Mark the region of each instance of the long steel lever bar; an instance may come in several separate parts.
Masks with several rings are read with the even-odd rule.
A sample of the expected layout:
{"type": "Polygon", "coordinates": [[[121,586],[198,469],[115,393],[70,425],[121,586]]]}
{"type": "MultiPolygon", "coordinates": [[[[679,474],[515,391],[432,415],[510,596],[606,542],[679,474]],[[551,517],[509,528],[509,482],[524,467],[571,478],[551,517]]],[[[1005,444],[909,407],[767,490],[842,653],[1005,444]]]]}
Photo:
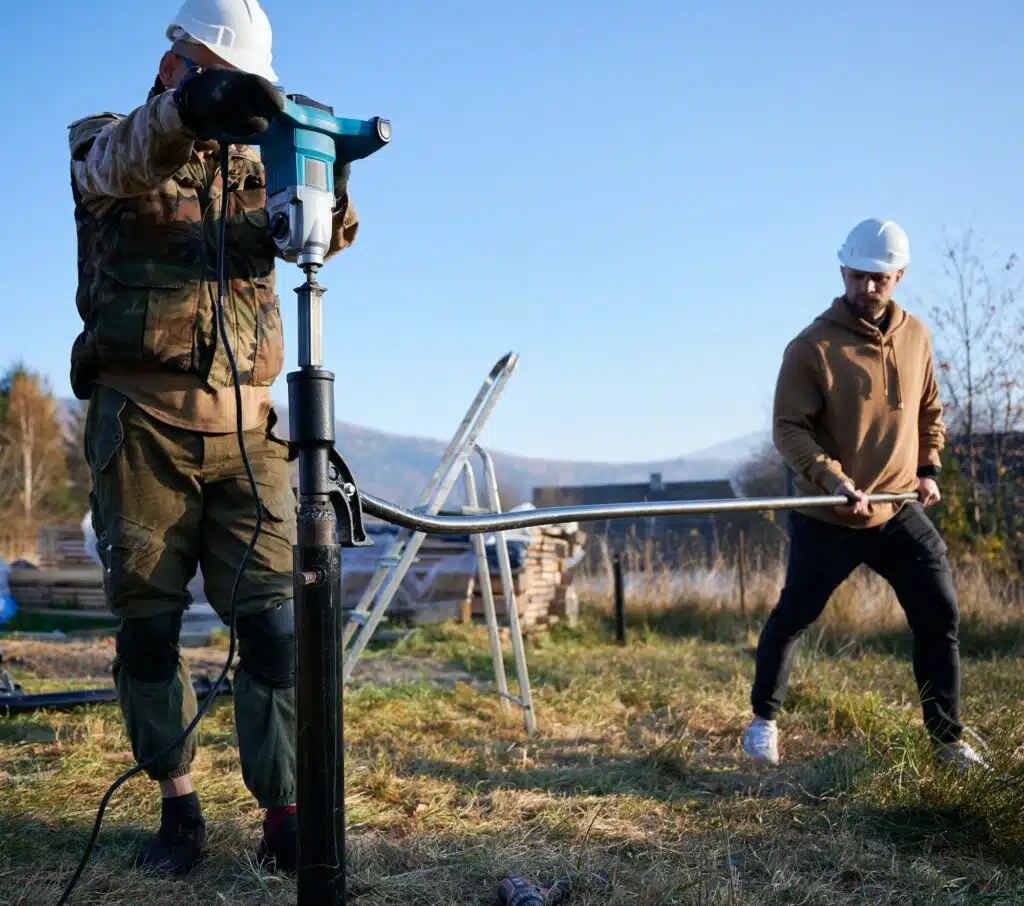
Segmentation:
{"type": "MultiPolygon", "coordinates": [[[[572,522],[585,522],[631,517],[681,516],[734,512],[750,512],[845,506],[849,501],[842,495],[791,497],[718,499],[689,501],[663,501],[554,507],[515,512],[473,515],[434,515],[413,511],[361,491],[359,497],[364,513],[402,527],[430,534],[474,534],[572,522]]],[[[868,501],[873,504],[910,502],[919,498],[916,492],[910,493],[868,495],[868,501]]]]}

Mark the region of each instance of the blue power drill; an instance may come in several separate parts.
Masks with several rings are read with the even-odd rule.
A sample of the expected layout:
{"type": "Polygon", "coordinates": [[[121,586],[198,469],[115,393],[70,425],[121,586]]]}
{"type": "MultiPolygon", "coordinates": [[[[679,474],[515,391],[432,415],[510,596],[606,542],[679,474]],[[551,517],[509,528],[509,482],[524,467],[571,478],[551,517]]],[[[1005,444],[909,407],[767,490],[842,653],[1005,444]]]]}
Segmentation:
{"type": "Polygon", "coordinates": [[[287,95],[283,111],[274,117],[266,131],[255,135],[221,139],[230,143],[259,146],[267,176],[266,203],[272,237],[286,258],[295,260],[300,267],[321,266],[330,243],[333,210],[335,206],[333,168],[335,161],[352,162],[369,156],[388,144],[391,138],[390,120],[379,117],[364,120],[336,117],[331,108],[302,95],[287,95]]]}

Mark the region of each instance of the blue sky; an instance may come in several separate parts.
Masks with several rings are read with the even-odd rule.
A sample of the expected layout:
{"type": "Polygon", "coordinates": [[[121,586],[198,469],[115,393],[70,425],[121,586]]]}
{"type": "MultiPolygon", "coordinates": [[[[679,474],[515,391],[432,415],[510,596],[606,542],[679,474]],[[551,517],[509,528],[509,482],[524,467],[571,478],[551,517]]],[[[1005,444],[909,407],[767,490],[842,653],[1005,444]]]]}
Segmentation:
{"type": "MultiPolygon", "coordinates": [[[[442,438],[450,436],[493,361],[512,348],[522,359],[483,439],[494,448],[534,456],[624,461],[681,455],[767,426],[777,365],[786,342],[840,290],[836,250],[850,226],[867,216],[893,217],[908,230],[914,258],[899,299],[927,317],[927,297],[942,285],[936,249],[944,233],[969,225],[999,254],[1020,250],[1022,56],[1018,5],[907,2],[809,3],[525,0],[512,4],[401,0],[384,3],[264,0],[275,29],[275,64],[284,87],[332,104],[341,116],[389,116],[395,133],[391,146],[354,168],[350,190],[364,222],[358,245],[326,267],[325,354],[337,377],[337,417],[385,431],[442,438]]],[[[127,112],[146,98],[177,0],[51,0],[7,9],[0,62],[5,85],[0,105],[8,139],[0,148],[0,253],[5,279],[0,365],[24,355],[66,396],[69,348],[80,326],[75,307],[75,242],[67,164],[66,125],[102,109],[127,112]]],[[[290,369],[295,367],[297,267],[278,266],[290,369]]],[[[273,392],[287,401],[284,374],[273,392]]]]}

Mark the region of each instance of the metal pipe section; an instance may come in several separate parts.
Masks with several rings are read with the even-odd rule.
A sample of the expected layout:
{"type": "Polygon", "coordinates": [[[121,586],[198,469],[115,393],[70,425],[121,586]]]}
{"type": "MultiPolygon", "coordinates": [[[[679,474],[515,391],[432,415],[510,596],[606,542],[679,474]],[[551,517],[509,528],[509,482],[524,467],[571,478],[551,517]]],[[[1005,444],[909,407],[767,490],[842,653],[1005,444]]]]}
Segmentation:
{"type": "MultiPolygon", "coordinates": [[[[38,711],[70,711],[78,708],[101,704],[117,702],[117,690],[113,687],[100,688],[31,694],[18,692],[9,694],[0,694],[0,717],[14,717],[38,711]]],[[[203,677],[193,677],[192,682],[193,689],[198,699],[204,699],[211,693],[216,681],[203,677]]],[[[218,695],[230,695],[232,691],[231,680],[225,676],[218,695]]]]}
{"type": "Polygon", "coordinates": [[[345,904],[343,710],[341,664],[343,610],[342,601],[342,556],[332,492],[336,489],[331,472],[330,456],[335,444],[334,374],[318,366],[321,347],[320,299],[325,289],[316,282],[314,268],[306,267],[306,284],[296,289],[300,302],[300,324],[307,324],[308,334],[300,338],[301,368],[288,374],[290,437],[298,458],[299,498],[293,555],[296,663],[295,686],[296,740],[296,801],[298,822],[297,906],[341,906],[345,904]]]}
{"type": "MultiPolygon", "coordinates": [[[[841,495],[793,497],[716,499],[691,501],[664,501],[554,507],[507,513],[472,515],[433,515],[407,509],[376,496],[361,492],[360,499],[364,513],[398,526],[429,534],[453,535],[483,533],[573,522],[590,522],[629,517],[690,516],[734,512],[751,512],[838,507],[848,505],[848,499],[841,495]]],[[[919,498],[916,492],[900,494],[882,494],[868,495],[868,501],[873,504],[910,502],[919,498]]]]}
{"type": "Polygon", "coordinates": [[[299,318],[298,323],[299,340],[298,349],[298,362],[300,367],[310,367],[321,368],[323,361],[322,338],[322,314],[323,294],[327,288],[316,281],[317,265],[310,264],[303,268],[307,281],[297,289],[299,318]]]}

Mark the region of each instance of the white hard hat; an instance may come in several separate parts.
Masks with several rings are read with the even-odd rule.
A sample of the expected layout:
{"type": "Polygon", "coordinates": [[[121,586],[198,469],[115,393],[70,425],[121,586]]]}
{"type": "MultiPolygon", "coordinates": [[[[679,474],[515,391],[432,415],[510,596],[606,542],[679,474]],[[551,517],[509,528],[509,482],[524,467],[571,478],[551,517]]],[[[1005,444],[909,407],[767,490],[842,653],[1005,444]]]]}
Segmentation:
{"type": "Polygon", "coordinates": [[[869,273],[896,272],[907,266],[910,261],[909,239],[903,229],[893,221],[872,218],[863,221],[851,230],[838,254],[839,259],[843,266],[855,270],[869,273]]]}
{"type": "Polygon", "coordinates": [[[184,0],[183,4],[167,30],[167,36],[171,41],[190,40],[200,43],[236,69],[262,76],[273,82],[279,79],[272,66],[272,31],[268,17],[256,0],[184,0]]]}

